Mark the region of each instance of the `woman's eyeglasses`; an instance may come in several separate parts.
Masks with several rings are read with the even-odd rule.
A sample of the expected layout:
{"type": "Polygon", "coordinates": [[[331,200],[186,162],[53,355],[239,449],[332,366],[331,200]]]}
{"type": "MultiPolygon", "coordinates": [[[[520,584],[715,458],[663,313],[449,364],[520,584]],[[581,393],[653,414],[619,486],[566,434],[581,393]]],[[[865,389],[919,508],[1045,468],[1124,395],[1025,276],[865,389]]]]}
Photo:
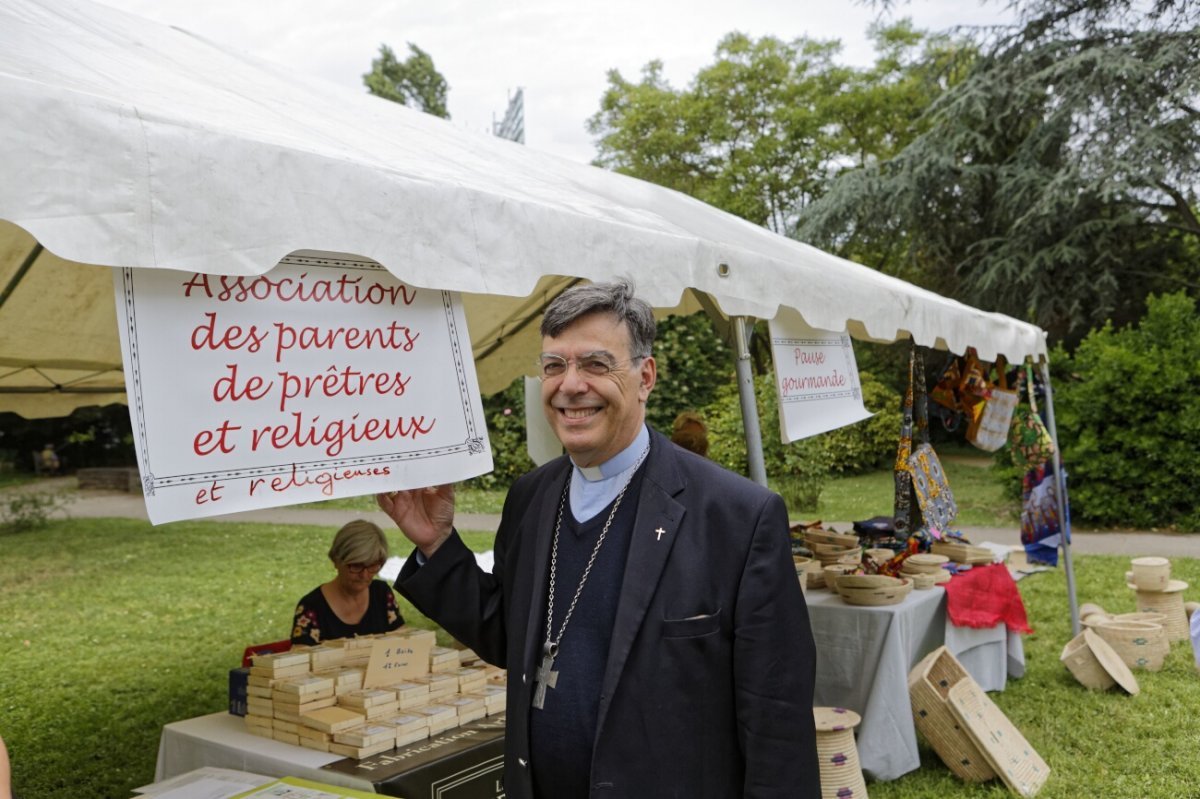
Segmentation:
{"type": "Polygon", "coordinates": [[[380,561],[372,564],[355,563],[345,564],[345,568],[351,573],[356,575],[360,575],[364,573],[369,573],[373,574],[378,572],[382,569],[384,562],[380,561]]]}

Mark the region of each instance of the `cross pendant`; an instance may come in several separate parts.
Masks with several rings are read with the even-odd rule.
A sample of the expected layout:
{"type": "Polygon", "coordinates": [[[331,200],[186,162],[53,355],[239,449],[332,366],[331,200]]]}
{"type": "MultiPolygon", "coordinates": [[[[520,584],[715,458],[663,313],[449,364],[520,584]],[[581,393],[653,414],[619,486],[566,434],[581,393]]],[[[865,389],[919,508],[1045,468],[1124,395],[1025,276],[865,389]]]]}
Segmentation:
{"type": "Polygon", "coordinates": [[[535,689],[532,704],[534,708],[543,709],[547,688],[555,688],[559,673],[553,669],[557,654],[558,648],[557,644],[547,641],[543,648],[543,656],[535,675],[535,689]]]}

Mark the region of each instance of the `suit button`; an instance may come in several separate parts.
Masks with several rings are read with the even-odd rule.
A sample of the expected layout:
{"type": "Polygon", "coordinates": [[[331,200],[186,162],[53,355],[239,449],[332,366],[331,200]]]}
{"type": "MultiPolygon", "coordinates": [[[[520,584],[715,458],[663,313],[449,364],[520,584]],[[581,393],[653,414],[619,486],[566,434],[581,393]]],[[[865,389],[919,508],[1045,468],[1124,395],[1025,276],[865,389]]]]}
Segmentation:
{"type": "Polygon", "coordinates": [[[523,684],[527,682],[527,675],[523,672],[521,679],[523,684]]]}

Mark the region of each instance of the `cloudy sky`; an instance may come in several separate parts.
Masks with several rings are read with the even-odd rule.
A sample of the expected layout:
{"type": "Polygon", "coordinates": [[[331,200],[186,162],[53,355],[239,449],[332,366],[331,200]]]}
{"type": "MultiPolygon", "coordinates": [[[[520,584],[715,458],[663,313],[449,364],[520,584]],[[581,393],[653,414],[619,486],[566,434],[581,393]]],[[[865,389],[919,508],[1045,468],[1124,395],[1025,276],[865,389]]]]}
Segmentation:
{"type": "MultiPolygon", "coordinates": [[[[771,34],[786,39],[802,36],[842,41],[844,64],[866,65],[873,59],[866,31],[879,12],[852,0],[606,0],[601,3],[576,0],[370,0],[356,3],[334,0],[104,0],[105,4],[186,30],[294,69],[298,76],[310,76],[365,92],[361,80],[381,42],[391,45],[403,58],[411,41],[430,53],[449,85],[449,108],[454,124],[483,133],[503,114],[510,90],[525,88],[526,145],[581,162],[591,161],[595,149],[584,123],[597,109],[609,68],[635,79],[646,62],[660,58],[673,85],[683,87],[698,69],[711,62],[717,41],[734,29],[756,36],[771,34]]],[[[892,15],[910,16],[920,28],[931,30],[991,23],[1004,16],[1003,4],[958,0],[913,0],[898,4],[892,15]]]]}

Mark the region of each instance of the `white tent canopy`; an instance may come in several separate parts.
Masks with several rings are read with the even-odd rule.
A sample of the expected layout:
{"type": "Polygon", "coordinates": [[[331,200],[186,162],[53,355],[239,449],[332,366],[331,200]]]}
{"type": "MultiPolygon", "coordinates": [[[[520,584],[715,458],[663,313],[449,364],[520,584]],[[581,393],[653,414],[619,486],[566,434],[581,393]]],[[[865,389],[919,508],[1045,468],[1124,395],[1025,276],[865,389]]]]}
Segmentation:
{"type": "Polygon", "coordinates": [[[246,276],[266,272],[287,254],[303,250],[356,255],[376,261],[411,285],[464,292],[482,389],[496,391],[522,372],[536,349],[537,318],[545,301],[568,282],[632,276],[640,294],[659,309],[698,310],[704,294],[710,309],[726,316],[773,318],[781,306],[793,308],[814,328],[848,331],[860,340],[891,341],[910,336],[919,344],[961,353],[973,345],[983,359],[1045,355],[1045,334],[1036,327],[999,314],[983,312],[758,227],[676,192],[460,129],[453,124],[368,95],[310,80],[186,33],[81,0],[0,0],[0,404],[0,409],[41,416],[67,412],[74,406],[121,400],[121,370],[109,271],[83,265],[154,267],[246,276]]]}

